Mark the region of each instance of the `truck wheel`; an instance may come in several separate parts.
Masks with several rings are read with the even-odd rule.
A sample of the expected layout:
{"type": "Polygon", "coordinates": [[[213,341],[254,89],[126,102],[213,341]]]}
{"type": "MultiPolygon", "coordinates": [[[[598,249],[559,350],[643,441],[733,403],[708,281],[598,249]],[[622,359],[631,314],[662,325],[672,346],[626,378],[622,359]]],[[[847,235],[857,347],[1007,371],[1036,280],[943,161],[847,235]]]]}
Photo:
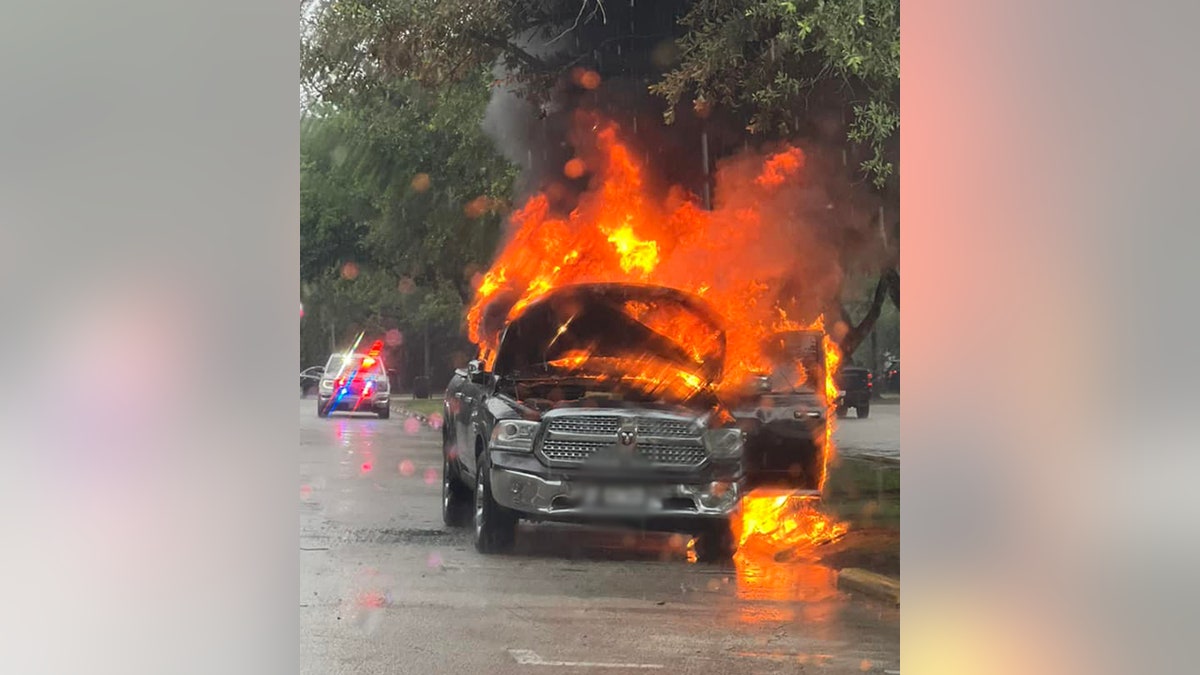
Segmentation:
{"type": "Polygon", "coordinates": [[[471,492],[459,479],[455,468],[444,453],[443,458],[442,485],[442,514],[444,524],[449,527],[460,527],[466,525],[471,512],[471,492]]]}
{"type": "Polygon", "coordinates": [[[329,409],[325,404],[324,406],[318,396],[317,403],[317,413],[318,417],[323,418],[328,417],[329,413],[329,409]]]}
{"type": "Polygon", "coordinates": [[[869,404],[856,407],[856,412],[857,418],[862,419],[869,417],[870,408],[869,404]]]}
{"type": "Polygon", "coordinates": [[[377,411],[378,417],[380,419],[389,419],[390,415],[390,405],[382,408],[377,411]]]}
{"type": "Polygon", "coordinates": [[[736,553],[737,545],[728,520],[723,519],[696,534],[694,548],[698,562],[720,562],[728,560],[736,553]]]}
{"type": "Polygon", "coordinates": [[[515,513],[499,505],[493,497],[490,484],[490,463],[485,449],[477,461],[476,487],[474,493],[474,543],[477,551],[484,554],[500,553],[511,549],[515,541],[517,518],[515,513]]]}

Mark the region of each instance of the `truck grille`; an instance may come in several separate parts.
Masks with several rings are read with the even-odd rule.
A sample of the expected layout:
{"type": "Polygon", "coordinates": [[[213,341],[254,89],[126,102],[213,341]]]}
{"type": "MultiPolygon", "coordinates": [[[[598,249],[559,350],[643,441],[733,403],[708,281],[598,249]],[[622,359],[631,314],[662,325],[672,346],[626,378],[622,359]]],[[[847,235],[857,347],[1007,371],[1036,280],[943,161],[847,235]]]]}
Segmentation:
{"type": "MultiPolygon", "coordinates": [[[[547,461],[558,464],[581,464],[600,451],[616,447],[618,433],[623,421],[631,418],[615,415],[570,415],[549,420],[539,451],[547,461]]],[[[649,463],[661,466],[686,467],[698,466],[706,460],[707,454],[700,431],[694,427],[692,420],[642,416],[635,418],[637,427],[637,452],[639,457],[649,463]]]]}
{"type": "Polygon", "coordinates": [[[639,436],[650,437],[699,437],[699,433],[694,431],[691,423],[683,420],[672,420],[652,418],[639,418],[637,424],[639,436]]]}
{"type": "Polygon", "coordinates": [[[684,446],[657,444],[638,444],[638,450],[642,457],[651,463],[680,466],[693,466],[701,464],[706,456],[703,446],[684,446]]]}
{"type": "Polygon", "coordinates": [[[542,446],[542,451],[549,460],[564,462],[581,462],[589,457],[608,444],[601,442],[588,442],[553,440],[546,440],[542,446]]]}
{"type": "Polygon", "coordinates": [[[615,416],[574,416],[570,417],[560,417],[550,422],[547,430],[551,433],[560,433],[583,434],[603,436],[615,436],[619,427],[620,419],[615,416]]]}

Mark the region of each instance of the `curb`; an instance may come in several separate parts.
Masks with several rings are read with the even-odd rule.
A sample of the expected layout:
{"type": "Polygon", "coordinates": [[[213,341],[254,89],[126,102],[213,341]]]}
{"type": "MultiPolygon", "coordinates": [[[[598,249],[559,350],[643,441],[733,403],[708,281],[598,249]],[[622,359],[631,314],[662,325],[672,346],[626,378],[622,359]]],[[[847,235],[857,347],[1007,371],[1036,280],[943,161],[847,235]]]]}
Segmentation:
{"type": "Polygon", "coordinates": [[[861,593],[891,602],[899,607],[900,593],[899,580],[858,568],[846,568],[837,573],[837,587],[842,590],[861,593]]]}
{"type": "Polygon", "coordinates": [[[430,422],[428,416],[411,411],[401,405],[397,401],[393,401],[390,403],[392,411],[407,418],[415,418],[423,425],[432,429],[436,429],[430,422]]]}

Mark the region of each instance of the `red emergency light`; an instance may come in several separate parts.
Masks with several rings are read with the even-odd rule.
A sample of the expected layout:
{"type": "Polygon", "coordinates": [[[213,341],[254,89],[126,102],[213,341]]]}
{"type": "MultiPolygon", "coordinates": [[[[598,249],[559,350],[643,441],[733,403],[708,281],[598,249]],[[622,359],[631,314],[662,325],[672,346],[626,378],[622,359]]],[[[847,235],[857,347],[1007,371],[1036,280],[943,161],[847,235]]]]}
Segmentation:
{"type": "Polygon", "coordinates": [[[378,357],[382,351],[383,345],[382,340],[376,340],[372,345],[368,352],[367,356],[373,359],[378,357]]]}

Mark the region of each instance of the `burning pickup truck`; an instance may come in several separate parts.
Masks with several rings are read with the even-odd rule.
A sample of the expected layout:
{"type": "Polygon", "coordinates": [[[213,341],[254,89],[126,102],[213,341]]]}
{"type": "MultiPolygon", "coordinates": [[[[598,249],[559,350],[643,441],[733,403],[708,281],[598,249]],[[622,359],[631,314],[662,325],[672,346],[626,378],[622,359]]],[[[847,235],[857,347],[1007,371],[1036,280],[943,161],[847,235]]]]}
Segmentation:
{"type": "Polygon", "coordinates": [[[825,444],[828,439],[828,412],[823,334],[821,330],[788,330],[773,334],[763,346],[763,353],[772,365],[772,370],[753,378],[732,402],[738,424],[746,433],[745,465],[750,488],[762,487],[800,490],[794,494],[818,494],[823,482],[825,444]]]}
{"type": "Polygon", "coordinates": [[[482,553],[504,552],[514,544],[519,519],[616,524],[694,534],[697,559],[716,560],[730,557],[737,547],[729,525],[744,490],[742,464],[743,433],[713,392],[723,367],[725,335],[718,316],[698,297],[674,289],[622,283],[565,285],[510,313],[489,365],[477,360],[455,374],[446,391],[444,416],[443,515],[447,525],[462,525],[472,510],[475,547],[482,553]]]}

